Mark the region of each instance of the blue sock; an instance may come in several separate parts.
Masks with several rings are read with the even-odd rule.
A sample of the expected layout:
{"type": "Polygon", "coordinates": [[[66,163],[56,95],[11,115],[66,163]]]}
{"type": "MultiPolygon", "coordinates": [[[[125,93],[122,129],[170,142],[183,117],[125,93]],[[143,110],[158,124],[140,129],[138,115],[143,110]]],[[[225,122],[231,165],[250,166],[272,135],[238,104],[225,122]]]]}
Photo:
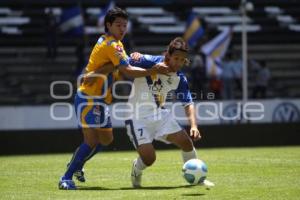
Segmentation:
{"type": "Polygon", "coordinates": [[[72,158],[72,159],[69,164],[68,168],[66,172],[62,178],[62,179],[67,180],[71,180],[74,172],[81,168],[82,167],[85,161],[85,158],[89,156],[92,150],[88,144],[82,143],[76,150],[72,158]]]}
{"type": "Polygon", "coordinates": [[[85,162],[92,158],[93,156],[103,149],[103,146],[100,144],[98,144],[94,149],[93,147],[92,153],[91,151],[90,156],[89,154],[87,158],[86,156],[85,162]]]}
{"type": "Polygon", "coordinates": [[[82,164],[83,165],[80,165],[78,169],[81,170],[82,170],[83,167],[85,163],[86,162],[90,159],[96,154],[103,149],[102,145],[100,144],[97,145],[97,146],[93,148],[89,155],[86,157],[85,158],[82,164]]]}

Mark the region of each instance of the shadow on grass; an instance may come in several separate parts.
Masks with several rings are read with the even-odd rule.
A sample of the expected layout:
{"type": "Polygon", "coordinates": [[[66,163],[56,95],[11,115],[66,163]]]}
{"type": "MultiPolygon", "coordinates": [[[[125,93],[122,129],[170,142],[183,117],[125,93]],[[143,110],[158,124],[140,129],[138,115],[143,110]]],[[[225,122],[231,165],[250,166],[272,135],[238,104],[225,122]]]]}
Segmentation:
{"type": "Polygon", "coordinates": [[[182,196],[202,196],[206,194],[201,193],[189,193],[187,194],[182,194],[182,196]]]}
{"type": "Polygon", "coordinates": [[[116,190],[112,188],[108,188],[95,186],[87,187],[89,186],[77,186],[77,190],[90,190],[88,191],[93,190],[116,190]]]}
{"type": "Polygon", "coordinates": [[[166,190],[182,188],[188,188],[193,186],[187,185],[182,185],[180,186],[150,186],[138,188],[127,187],[115,188],[108,188],[104,187],[90,186],[92,187],[84,186],[77,186],[77,189],[80,190],[166,190]]]}
{"type": "Polygon", "coordinates": [[[120,190],[168,190],[173,189],[184,188],[188,188],[192,186],[188,185],[182,185],[180,186],[149,186],[145,187],[137,188],[128,187],[120,188],[120,190]]]}

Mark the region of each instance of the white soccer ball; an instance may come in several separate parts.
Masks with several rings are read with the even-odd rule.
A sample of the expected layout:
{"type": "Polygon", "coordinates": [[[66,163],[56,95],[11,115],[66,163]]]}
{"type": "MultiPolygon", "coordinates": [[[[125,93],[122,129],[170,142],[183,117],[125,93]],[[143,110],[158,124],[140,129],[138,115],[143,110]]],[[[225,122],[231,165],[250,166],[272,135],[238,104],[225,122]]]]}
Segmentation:
{"type": "Polygon", "coordinates": [[[191,159],[184,163],[182,170],[183,172],[183,176],[186,181],[192,185],[195,185],[201,183],[206,179],[207,171],[207,166],[202,160],[196,159],[191,159]]]}

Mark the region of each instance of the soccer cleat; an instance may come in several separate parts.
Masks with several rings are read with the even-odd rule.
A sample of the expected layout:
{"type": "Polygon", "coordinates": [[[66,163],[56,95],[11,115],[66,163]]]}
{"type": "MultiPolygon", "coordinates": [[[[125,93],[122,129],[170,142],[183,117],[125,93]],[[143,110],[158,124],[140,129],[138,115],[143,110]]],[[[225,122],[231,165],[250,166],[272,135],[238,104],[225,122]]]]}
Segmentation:
{"type": "MultiPolygon", "coordinates": [[[[80,170],[75,171],[73,175],[74,175],[77,180],[81,182],[85,182],[86,180],[84,176],[84,168],[83,168],[80,170]]],[[[68,162],[67,167],[69,167],[70,163],[69,164],[68,162]]]]}
{"type": "Polygon", "coordinates": [[[200,183],[201,186],[205,186],[208,190],[209,189],[215,186],[216,185],[212,182],[206,179],[204,181],[200,183]]]}
{"type": "Polygon", "coordinates": [[[132,166],[131,177],[132,186],[135,188],[140,188],[141,186],[141,184],[142,172],[140,172],[138,173],[136,168],[135,165],[137,160],[136,158],[133,162],[132,166]]]}
{"type": "Polygon", "coordinates": [[[84,175],[84,170],[82,167],[82,170],[79,170],[75,171],[73,175],[75,176],[77,180],[81,182],[85,182],[86,181],[84,175]]]}
{"type": "Polygon", "coordinates": [[[58,185],[59,189],[64,190],[76,190],[76,188],[75,184],[73,180],[66,180],[60,179],[59,183],[58,185]]]}

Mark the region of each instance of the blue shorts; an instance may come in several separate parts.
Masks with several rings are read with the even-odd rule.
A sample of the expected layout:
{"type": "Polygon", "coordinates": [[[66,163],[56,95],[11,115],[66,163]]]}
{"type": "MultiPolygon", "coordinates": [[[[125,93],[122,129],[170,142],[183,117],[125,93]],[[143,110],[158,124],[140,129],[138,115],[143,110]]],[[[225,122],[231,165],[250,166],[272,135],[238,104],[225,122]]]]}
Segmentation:
{"type": "Polygon", "coordinates": [[[80,128],[99,128],[104,129],[111,130],[112,126],[110,116],[109,108],[108,106],[103,100],[90,98],[90,99],[85,98],[83,97],[88,95],[78,92],[76,94],[74,103],[78,124],[80,128]]]}

